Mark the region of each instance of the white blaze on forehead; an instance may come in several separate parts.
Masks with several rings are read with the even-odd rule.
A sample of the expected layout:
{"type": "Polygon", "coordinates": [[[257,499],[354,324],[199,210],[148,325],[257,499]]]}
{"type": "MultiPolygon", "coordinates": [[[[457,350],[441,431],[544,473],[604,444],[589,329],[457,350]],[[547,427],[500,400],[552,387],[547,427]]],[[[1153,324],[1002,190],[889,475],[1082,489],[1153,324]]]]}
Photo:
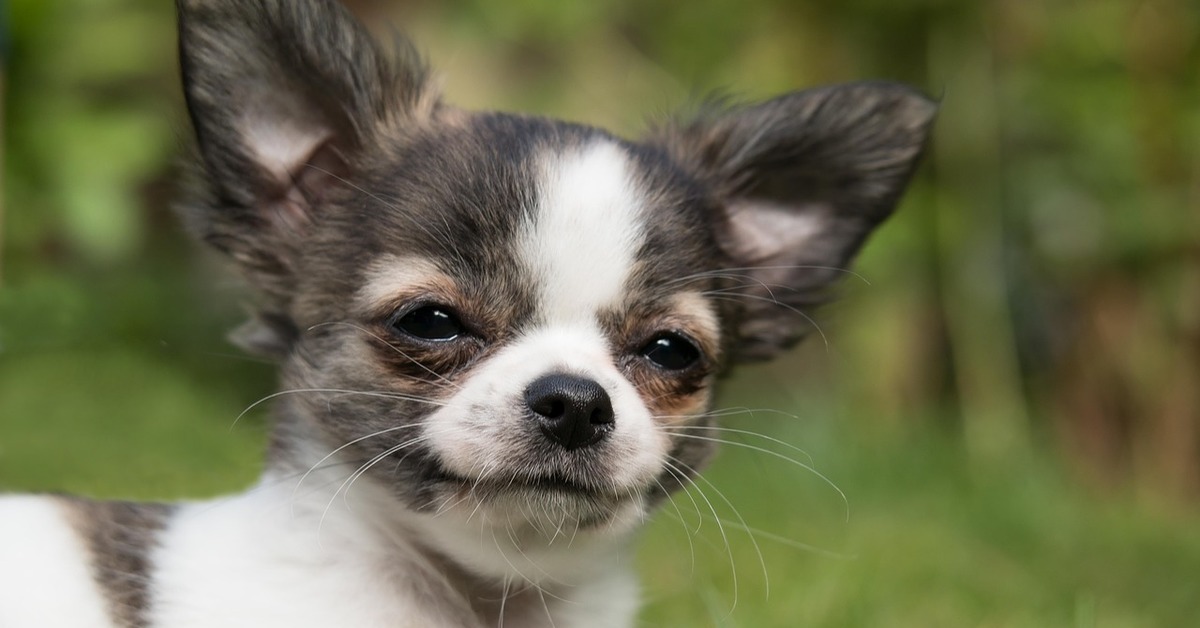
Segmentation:
{"type": "Polygon", "coordinates": [[[591,322],[598,309],[619,303],[638,250],[643,240],[642,217],[645,200],[632,179],[628,155],[612,141],[600,140],[577,149],[544,155],[534,223],[527,227],[521,242],[522,255],[534,273],[540,294],[540,309],[548,323],[591,322]]]}

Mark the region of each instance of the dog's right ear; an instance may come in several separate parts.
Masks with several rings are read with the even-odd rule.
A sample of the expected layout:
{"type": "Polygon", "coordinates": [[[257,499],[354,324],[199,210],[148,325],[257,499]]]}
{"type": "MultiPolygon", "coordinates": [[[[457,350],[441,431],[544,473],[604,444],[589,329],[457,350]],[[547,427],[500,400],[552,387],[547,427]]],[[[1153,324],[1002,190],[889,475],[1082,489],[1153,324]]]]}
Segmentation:
{"type": "Polygon", "coordinates": [[[184,91],[199,150],[199,168],[206,192],[203,199],[184,209],[186,221],[203,239],[230,256],[269,300],[268,308],[283,312],[290,296],[295,253],[325,198],[384,128],[401,129],[438,107],[438,96],[429,88],[426,69],[407,42],[397,40],[392,51],[378,44],[344,7],[332,0],[177,0],[180,60],[184,91]]]}
{"type": "Polygon", "coordinates": [[[743,361],[769,359],[796,342],[813,326],[809,312],[828,299],[831,290],[872,231],[893,212],[919,161],[939,105],[908,86],[883,82],[865,82],[824,87],[786,94],[756,105],[713,108],[657,130],[652,139],[712,190],[721,203],[716,236],[741,287],[724,297],[740,300],[741,310],[736,319],[732,358],[743,361]]]}

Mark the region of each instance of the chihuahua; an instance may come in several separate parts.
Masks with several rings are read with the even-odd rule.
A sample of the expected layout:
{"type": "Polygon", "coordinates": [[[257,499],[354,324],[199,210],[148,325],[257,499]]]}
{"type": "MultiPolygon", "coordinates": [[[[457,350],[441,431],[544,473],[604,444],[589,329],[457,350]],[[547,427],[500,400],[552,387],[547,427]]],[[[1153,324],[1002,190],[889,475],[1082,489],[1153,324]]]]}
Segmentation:
{"type": "Polygon", "coordinates": [[[403,39],[381,44],[334,0],[178,0],[179,48],[183,87],[196,140],[194,190],[180,212],[198,238],[227,256],[258,294],[258,313],[235,337],[243,347],[281,362],[281,379],[263,477],[250,491],[212,501],[174,504],[99,502],[63,496],[14,496],[0,500],[0,626],[153,628],[301,626],[613,628],[634,625],[639,602],[630,548],[640,523],[674,491],[686,486],[713,455],[711,400],[715,381],[737,363],[768,359],[797,342],[868,234],[893,211],[924,147],[937,105],[910,88],[890,83],[857,83],[790,93],[755,105],[710,104],[629,141],[593,127],[529,116],[468,111],[443,103],[422,60],[403,39]]]}

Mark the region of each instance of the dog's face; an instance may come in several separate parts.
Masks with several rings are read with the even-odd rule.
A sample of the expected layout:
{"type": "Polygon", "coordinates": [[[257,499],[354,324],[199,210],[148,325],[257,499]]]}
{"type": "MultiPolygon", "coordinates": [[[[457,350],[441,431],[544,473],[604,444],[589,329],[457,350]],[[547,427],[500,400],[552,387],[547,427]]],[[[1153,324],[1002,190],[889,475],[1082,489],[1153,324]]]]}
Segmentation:
{"type": "Polygon", "coordinates": [[[709,447],[687,447],[687,456],[675,451],[671,427],[694,425],[707,405],[711,383],[722,360],[722,302],[706,295],[723,281],[704,272],[723,261],[712,230],[713,200],[662,153],[624,142],[596,130],[539,120],[485,114],[460,116],[453,124],[432,124],[387,148],[388,159],[357,167],[314,223],[306,254],[298,259],[291,317],[301,331],[289,361],[291,387],[374,393],[306,396],[331,448],[352,441],[344,455],[363,462],[382,456],[369,472],[391,485],[411,508],[446,513],[461,511],[485,520],[565,510],[585,527],[612,522],[620,513],[640,511],[673,454],[678,474],[699,466],[709,447]]]}
{"type": "Polygon", "coordinates": [[[799,339],[811,323],[807,318],[871,231],[891,212],[916,162],[935,108],[925,98],[894,84],[860,84],[790,94],[759,105],[710,111],[660,128],[642,142],[625,141],[597,129],[537,118],[463,111],[443,105],[411,51],[386,52],[339,6],[323,0],[248,2],[214,0],[180,2],[183,80],[198,141],[203,191],[185,214],[200,236],[231,256],[263,296],[261,312],[243,344],[283,359],[286,388],[308,392],[289,395],[274,437],[275,458],[312,465],[299,451],[333,451],[383,485],[410,511],[505,525],[546,522],[586,529],[621,529],[701,467],[711,454],[709,406],[714,378],[738,361],[767,358],[799,339]]]}

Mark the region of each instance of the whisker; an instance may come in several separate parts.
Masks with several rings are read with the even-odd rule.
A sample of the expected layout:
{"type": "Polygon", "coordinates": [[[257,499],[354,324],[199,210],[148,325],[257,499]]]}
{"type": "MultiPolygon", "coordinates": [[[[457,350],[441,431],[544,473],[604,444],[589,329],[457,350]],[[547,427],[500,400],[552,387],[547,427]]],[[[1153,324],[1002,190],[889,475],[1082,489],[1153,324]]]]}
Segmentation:
{"type": "MultiPolygon", "coordinates": [[[[498,618],[497,628],[503,628],[504,624],[505,612],[506,605],[509,594],[511,582],[511,577],[503,577],[503,587],[498,618]]],[[[492,535],[494,543],[501,556],[505,556],[493,531],[492,535]]]]}
{"type": "Polygon", "coordinates": [[[721,300],[736,301],[734,297],[750,299],[771,303],[784,308],[802,317],[811,324],[821,337],[827,351],[829,347],[828,337],[814,319],[799,309],[788,304],[780,302],[777,300],[756,295],[746,294],[741,294],[713,295],[709,293],[705,293],[715,299],[721,300]]]}
{"type": "Polygon", "coordinates": [[[311,466],[302,474],[293,491],[293,506],[296,496],[304,482],[314,470],[318,468],[321,464],[341,451],[351,446],[374,437],[404,429],[423,426],[424,422],[415,422],[417,423],[395,426],[374,432],[347,442],[331,451],[311,466]]]}
{"type": "MultiPolygon", "coordinates": [[[[510,523],[506,525],[506,534],[513,548],[524,558],[526,563],[542,574],[549,581],[560,585],[567,588],[574,588],[570,584],[553,577],[527,555],[523,550],[514,535],[514,531],[510,523]]],[[[532,580],[522,575],[522,578],[540,591],[542,588],[537,581],[532,580]]],[[[568,600],[561,597],[548,593],[552,597],[564,602],[568,600]]]]}
{"type": "MultiPolygon", "coordinates": [[[[794,414],[771,408],[728,407],[700,413],[676,415],[655,415],[655,418],[664,419],[718,418],[742,414],[749,414],[753,415],[757,413],[771,414],[775,414],[794,419],[801,420],[800,416],[794,414]]],[[[683,426],[670,426],[678,428],[683,426]]]]}
{"type": "Polygon", "coordinates": [[[383,343],[403,357],[452,388],[459,389],[459,385],[447,379],[443,376],[435,371],[424,365],[387,340],[367,329],[349,322],[341,321],[331,321],[312,325],[307,329],[310,331],[319,327],[340,325],[349,327],[368,335],[383,343]]]}
{"type": "Polygon", "coordinates": [[[548,621],[550,624],[550,628],[557,628],[545,597],[545,591],[539,587],[537,591],[548,621]]]}
{"type": "MultiPolygon", "coordinates": [[[[718,529],[726,548],[726,552],[729,558],[733,588],[733,597],[731,607],[726,619],[732,615],[737,606],[739,593],[739,587],[736,563],[728,537],[721,519],[714,506],[702,489],[693,484],[711,512],[717,525],[718,529]]],[[[680,462],[676,457],[668,456],[668,460],[663,461],[666,467],[675,469],[682,477],[687,475],[677,467],[670,461],[680,462]]]]}
{"type": "Polygon", "coordinates": [[[673,496],[659,480],[655,479],[654,481],[666,497],[677,514],[677,519],[680,523],[684,531],[684,536],[687,541],[689,548],[690,561],[689,574],[694,575],[696,558],[694,544],[689,526],[685,520],[680,509],[673,496]]]}
{"type": "Polygon", "coordinates": [[[673,434],[681,438],[688,438],[721,444],[732,446],[741,447],[773,456],[797,466],[810,472],[836,491],[843,501],[846,522],[849,522],[850,514],[848,499],[843,491],[831,480],[812,466],[775,451],[747,443],[692,434],[680,433],[673,434]]]}
{"type": "Polygon", "coordinates": [[[449,408],[451,404],[418,396],[392,392],[369,391],[329,388],[299,388],[279,391],[265,396],[249,405],[238,415],[230,426],[230,431],[248,413],[256,407],[270,400],[286,395],[308,393],[319,393],[369,396],[404,401],[410,401],[449,408]]]}
{"type": "Polygon", "coordinates": [[[799,550],[839,560],[856,560],[859,556],[852,554],[846,554],[799,542],[789,538],[775,534],[737,522],[725,521],[725,525],[745,532],[749,534],[755,534],[767,540],[799,550]]]}
{"type": "MultiPolygon", "coordinates": [[[[709,486],[730,509],[746,530],[759,561],[764,580],[764,598],[769,600],[770,590],[770,578],[762,552],[757,540],[739,511],[718,487],[696,470],[677,458],[673,457],[674,461],[692,472],[694,476],[709,486]]],[[[714,511],[714,516],[720,518],[714,511]]],[[[721,522],[723,529],[725,523],[721,522]]]]}
{"type": "Polygon", "coordinates": [[[692,534],[699,534],[702,527],[703,519],[703,514],[695,498],[688,489],[695,485],[685,474],[679,473],[673,467],[667,466],[663,468],[674,478],[679,482],[681,492],[688,497],[692,503],[697,516],[697,525],[692,534]]]}
{"type": "MultiPolygon", "coordinates": [[[[758,437],[783,446],[793,450],[803,455],[807,458],[809,465],[814,465],[815,463],[811,455],[806,451],[790,443],[774,437],[754,431],[735,428],[712,426],[696,427],[663,425],[659,428],[675,432],[690,429],[696,429],[743,434],[758,437]]],[[[722,443],[738,445],[743,444],[737,441],[732,441],[721,439],[722,443]]]]}
{"type": "Polygon", "coordinates": [[[823,270],[847,274],[861,281],[867,285],[872,285],[864,276],[850,269],[841,267],[817,265],[764,265],[759,266],[735,267],[711,270],[693,274],[673,280],[677,282],[689,281],[721,276],[733,271],[780,270],[823,270]]]}
{"type": "Polygon", "coordinates": [[[449,433],[455,430],[444,430],[436,432],[429,432],[402,442],[383,451],[361,466],[344,481],[334,492],[323,510],[319,521],[317,534],[319,540],[323,524],[339,493],[348,496],[349,491],[354,482],[368,472],[370,468],[387,457],[397,452],[427,440],[438,434],[449,433]]]}

